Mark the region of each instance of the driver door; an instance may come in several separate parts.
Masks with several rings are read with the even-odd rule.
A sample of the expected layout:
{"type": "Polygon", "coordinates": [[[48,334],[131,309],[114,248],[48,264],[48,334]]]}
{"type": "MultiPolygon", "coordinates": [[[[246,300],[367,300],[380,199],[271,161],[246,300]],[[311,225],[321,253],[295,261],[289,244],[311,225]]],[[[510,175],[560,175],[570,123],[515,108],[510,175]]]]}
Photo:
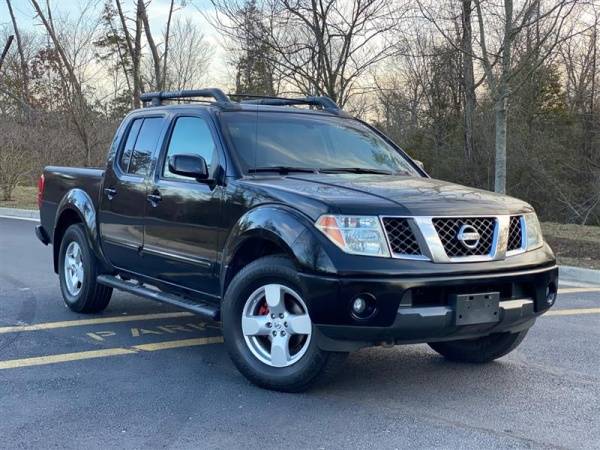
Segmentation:
{"type": "Polygon", "coordinates": [[[208,115],[198,114],[196,115],[182,115],[174,118],[157,164],[154,180],[149,187],[149,193],[154,201],[149,202],[146,211],[144,231],[143,259],[146,274],[160,280],[210,295],[218,295],[218,282],[214,269],[217,258],[217,243],[219,230],[221,207],[221,186],[174,174],[169,171],[168,158],[176,154],[198,154],[206,160],[210,179],[220,161],[220,151],[212,123],[208,115]]]}

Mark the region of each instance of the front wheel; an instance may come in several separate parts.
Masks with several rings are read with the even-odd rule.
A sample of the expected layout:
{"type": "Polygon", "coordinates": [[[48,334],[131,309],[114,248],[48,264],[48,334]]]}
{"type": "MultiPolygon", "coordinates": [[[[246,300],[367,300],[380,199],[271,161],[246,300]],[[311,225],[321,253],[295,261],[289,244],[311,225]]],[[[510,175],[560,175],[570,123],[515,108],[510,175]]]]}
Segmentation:
{"type": "Polygon", "coordinates": [[[474,363],[487,363],[499,358],[513,351],[523,340],[529,330],[525,330],[517,333],[508,333],[494,334],[480,338],[472,339],[428,343],[429,346],[447,359],[452,361],[474,363]]]}
{"type": "Polygon", "coordinates": [[[276,256],[262,258],[251,263],[235,276],[226,292],[221,311],[225,344],[231,358],[240,372],[252,382],[263,388],[289,392],[304,391],[327,375],[332,375],[345,359],[346,353],[325,352],[318,347],[315,336],[315,331],[295,268],[288,258],[276,256]]]}
{"type": "Polygon", "coordinates": [[[81,313],[94,313],[103,311],[109,303],[112,293],[112,288],[101,285],[95,280],[98,274],[98,263],[88,244],[84,228],[82,224],[74,224],[67,229],[61,242],[59,257],[59,273],[60,287],[65,304],[73,311],[81,313]]]}

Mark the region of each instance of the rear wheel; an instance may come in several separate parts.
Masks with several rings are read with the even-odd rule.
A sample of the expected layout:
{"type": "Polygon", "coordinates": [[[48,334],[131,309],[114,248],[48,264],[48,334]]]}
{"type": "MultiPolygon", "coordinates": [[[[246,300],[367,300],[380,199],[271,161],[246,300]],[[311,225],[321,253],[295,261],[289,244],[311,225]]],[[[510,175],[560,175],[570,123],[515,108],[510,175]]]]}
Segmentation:
{"type": "Polygon", "coordinates": [[[345,358],[346,353],[326,352],[318,348],[314,333],[315,328],[311,320],[308,308],[303,299],[303,292],[294,265],[286,257],[264,257],[250,264],[237,274],[227,290],[222,307],[223,332],[227,349],[234,363],[241,373],[254,383],[264,388],[290,392],[297,392],[305,390],[328,375],[332,375],[345,358]]]}
{"type": "Polygon", "coordinates": [[[74,224],[67,229],[62,240],[59,255],[59,278],[62,295],[66,305],[73,311],[81,313],[96,313],[104,310],[109,303],[113,289],[99,284],[95,281],[98,274],[98,263],[88,244],[84,228],[82,224],[74,224]]]}
{"type": "Polygon", "coordinates": [[[434,350],[449,360],[460,362],[477,363],[486,363],[499,358],[513,351],[523,340],[529,330],[525,330],[517,333],[506,333],[496,334],[474,339],[429,343],[428,345],[434,350]]]}

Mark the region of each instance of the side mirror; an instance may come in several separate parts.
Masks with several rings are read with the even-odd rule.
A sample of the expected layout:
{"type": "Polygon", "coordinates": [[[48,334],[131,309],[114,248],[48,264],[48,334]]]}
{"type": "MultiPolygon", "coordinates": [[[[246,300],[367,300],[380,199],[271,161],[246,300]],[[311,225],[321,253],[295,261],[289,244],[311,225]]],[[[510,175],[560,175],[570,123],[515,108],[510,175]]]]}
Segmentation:
{"type": "Polygon", "coordinates": [[[423,162],[419,160],[413,160],[416,165],[422,170],[425,171],[425,167],[423,162]]]}
{"type": "Polygon", "coordinates": [[[169,157],[168,162],[169,172],[182,176],[194,178],[198,180],[207,180],[209,175],[208,168],[205,160],[202,156],[191,154],[180,154],[169,157]]]}

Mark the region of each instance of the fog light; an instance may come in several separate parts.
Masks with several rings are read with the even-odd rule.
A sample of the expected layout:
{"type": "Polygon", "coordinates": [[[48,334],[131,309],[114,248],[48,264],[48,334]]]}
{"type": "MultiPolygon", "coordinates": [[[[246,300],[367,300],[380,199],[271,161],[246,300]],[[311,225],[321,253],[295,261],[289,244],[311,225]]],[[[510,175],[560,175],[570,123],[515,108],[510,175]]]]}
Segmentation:
{"type": "Polygon", "coordinates": [[[549,306],[551,306],[555,303],[557,296],[557,290],[554,284],[549,284],[546,289],[546,301],[549,306]]]}
{"type": "Polygon", "coordinates": [[[367,293],[361,293],[354,298],[351,302],[350,308],[352,317],[358,320],[363,320],[371,318],[375,314],[376,310],[376,301],[375,297],[371,294],[367,293]]]}
{"type": "Polygon", "coordinates": [[[359,316],[360,316],[366,311],[367,307],[367,302],[364,298],[360,297],[357,297],[353,302],[352,308],[354,313],[359,316]]]}

